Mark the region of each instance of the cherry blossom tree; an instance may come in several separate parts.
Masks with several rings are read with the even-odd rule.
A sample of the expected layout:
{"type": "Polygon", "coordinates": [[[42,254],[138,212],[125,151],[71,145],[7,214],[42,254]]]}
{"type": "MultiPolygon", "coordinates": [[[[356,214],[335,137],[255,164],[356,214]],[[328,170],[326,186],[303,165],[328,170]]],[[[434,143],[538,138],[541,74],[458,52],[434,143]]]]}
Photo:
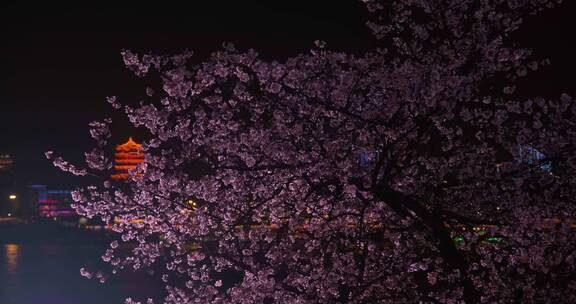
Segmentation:
{"type": "Polygon", "coordinates": [[[74,192],[75,209],[81,214],[111,224],[120,237],[102,256],[115,270],[150,268],[160,264],[168,293],[166,303],[576,303],[576,235],[572,227],[575,211],[576,129],[572,119],[576,104],[568,94],[551,101],[541,98],[520,99],[513,95],[516,81],[544,64],[527,50],[517,47],[508,39],[525,17],[557,4],[544,0],[439,0],[363,1],[373,18],[367,24],[382,46],[361,56],[331,51],[319,40],[308,54],[301,54],[282,63],[262,60],[254,50],[242,52],[227,44],[201,64],[191,62],[191,51],[175,56],[138,55],[126,50],[122,54],[127,67],[143,78],[152,73],[161,77],[161,90],[146,89],[148,99],[136,107],[120,104],[115,97],[108,100],[115,109],[123,109],[134,126],[146,128],[150,137],[144,144],[146,160],[125,184],[109,182],[111,120],[93,123],[91,133],[98,147],[86,154],[87,167],[80,169],[49,153],[57,166],[79,175],[102,175],[103,182],[74,192]],[[132,245],[130,250],[120,250],[122,242],[132,245]]]}

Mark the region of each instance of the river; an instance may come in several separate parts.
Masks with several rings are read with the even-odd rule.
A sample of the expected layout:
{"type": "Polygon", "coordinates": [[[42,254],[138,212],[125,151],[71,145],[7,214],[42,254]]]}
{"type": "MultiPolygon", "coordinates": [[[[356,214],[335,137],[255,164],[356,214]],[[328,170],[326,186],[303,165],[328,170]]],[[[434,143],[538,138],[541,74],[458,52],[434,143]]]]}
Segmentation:
{"type": "Polygon", "coordinates": [[[100,258],[107,245],[107,239],[103,232],[92,232],[62,226],[58,223],[45,222],[30,224],[0,224],[0,303],[5,304],[101,304],[124,303],[125,298],[130,297],[144,302],[147,297],[157,298],[163,296],[163,289],[158,279],[144,273],[127,273],[111,276],[104,285],[94,279],[90,280],[81,276],[79,269],[85,267],[104,270],[106,266],[100,258]]]}

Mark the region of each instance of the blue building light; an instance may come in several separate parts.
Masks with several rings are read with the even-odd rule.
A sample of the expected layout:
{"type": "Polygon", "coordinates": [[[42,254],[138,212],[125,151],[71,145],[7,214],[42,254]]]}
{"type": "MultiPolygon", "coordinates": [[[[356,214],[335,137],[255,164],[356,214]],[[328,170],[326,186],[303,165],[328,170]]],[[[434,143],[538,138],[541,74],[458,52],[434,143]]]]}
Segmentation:
{"type": "Polygon", "coordinates": [[[364,151],[359,153],[358,156],[358,162],[359,166],[364,167],[371,167],[375,165],[381,154],[381,150],[373,150],[371,151],[364,151]]]}
{"type": "Polygon", "coordinates": [[[530,165],[541,163],[543,163],[538,167],[542,170],[546,172],[552,172],[552,165],[551,161],[547,161],[541,162],[546,158],[545,154],[540,151],[532,146],[525,145],[519,147],[520,162],[530,165]]]}

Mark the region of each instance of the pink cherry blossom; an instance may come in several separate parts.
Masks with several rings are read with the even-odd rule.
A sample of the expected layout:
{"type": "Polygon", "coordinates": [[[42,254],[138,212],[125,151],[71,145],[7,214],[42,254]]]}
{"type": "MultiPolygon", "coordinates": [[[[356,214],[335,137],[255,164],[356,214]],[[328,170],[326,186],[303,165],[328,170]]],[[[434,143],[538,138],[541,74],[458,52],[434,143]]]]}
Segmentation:
{"type": "MultiPolygon", "coordinates": [[[[514,95],[515,79],[536,70],[527,50],[511,46],[505,40],[521,25],[522,19],[556,3],[548,0],[504,1],[445,0],[437,1],[415,0],[393,1],[362,0],[372,17],[367,26],[382,45],[360,56],[333,51],[318,41],[310,53],[298,55],[282,63],[263,60],[253,51],[242,52],[227,44],[202,63],[190,64],[190,52],[174,57],[122,53],[125,64],[139,76],[157,72],[163,91],[149,93],[150,101],[124,109],[132,125],[147,129],[146,164],[127,183],[109,183],[111,120],[91,125],[98,149],[86,154],[86,169],[79,169],[48,152],[46,156],[62,169],[77,175],[99,175],[103,182],[74,192],[75,207],[81,215],[103,219],[119,236],[102,257],[117,270],[159,267],[168,294],[165,303],[576,303],[575,215],[576,157],[575,100],[564,94],[557,100],[534,98],[523,100],[514,95]]],[[[116,98],[108,99],[115,108],[121,108],[116,98]]],[[[125,303],[140,303],[128,298],[125,303]]]]}

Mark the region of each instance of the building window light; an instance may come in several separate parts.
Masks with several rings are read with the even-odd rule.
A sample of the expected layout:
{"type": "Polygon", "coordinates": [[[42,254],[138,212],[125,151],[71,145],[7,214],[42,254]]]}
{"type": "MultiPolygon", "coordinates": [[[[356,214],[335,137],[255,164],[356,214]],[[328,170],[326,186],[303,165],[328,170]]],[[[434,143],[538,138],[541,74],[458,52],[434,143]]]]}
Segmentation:
{"type": "Polygon", "coordinates": [[[540,151],[532,146],[525,145],[519,147],[520,162],[530,165],[541,163],[543,163],[537,167],[546,172],[551,172],[552,168],[551,162],[549,161],[542,162],[545,158],[546,158],[545,154],[540,151]]]}

